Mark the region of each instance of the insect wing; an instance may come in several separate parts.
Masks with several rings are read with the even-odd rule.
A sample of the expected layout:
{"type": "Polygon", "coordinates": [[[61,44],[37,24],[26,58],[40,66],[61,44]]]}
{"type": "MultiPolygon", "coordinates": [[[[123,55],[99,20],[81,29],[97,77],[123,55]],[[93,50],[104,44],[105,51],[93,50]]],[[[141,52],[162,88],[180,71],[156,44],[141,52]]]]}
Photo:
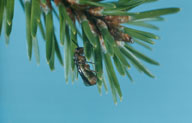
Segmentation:
{"type": "Polygon", "coordinates": [[[77,66],[78,70],[78,71],[86,87],[87,86],[91,86],[90,82],[89,81],[85,76],[81,68],[77,65],[78,67],[77,66]]]}

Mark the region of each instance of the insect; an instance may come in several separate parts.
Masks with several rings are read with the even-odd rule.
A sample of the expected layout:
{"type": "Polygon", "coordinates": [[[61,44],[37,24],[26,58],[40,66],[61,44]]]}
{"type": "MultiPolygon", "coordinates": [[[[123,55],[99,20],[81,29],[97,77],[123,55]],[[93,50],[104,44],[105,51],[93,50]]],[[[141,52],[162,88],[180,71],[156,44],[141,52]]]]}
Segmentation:
{"type": "MultiPolygon", "coordinates": [[[[87,62],[85,57],[84,55],[84,51],[83,47],[77,47],[75,50],[74,57],[74,61],[77,67],[78,71],[78,72],[83,80],[84,84],[87,86],[91,86],[95,85],[97,81],[97,77],[95,71],[91,70],[89,64],[86,63],[90,63],[92,62],[87,62]]],[[[78,46],[77,43],[76,45],[78,46]]]]}

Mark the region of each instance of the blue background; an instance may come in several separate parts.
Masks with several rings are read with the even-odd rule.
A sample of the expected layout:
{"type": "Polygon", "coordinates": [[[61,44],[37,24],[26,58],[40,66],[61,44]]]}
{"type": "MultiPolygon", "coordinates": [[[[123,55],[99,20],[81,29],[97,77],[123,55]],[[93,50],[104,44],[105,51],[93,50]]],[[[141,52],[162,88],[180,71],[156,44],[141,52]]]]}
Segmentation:
{"type": "Polygon", "coordinates": [[[96,86],[88,88],[84,86],[82,80],[80,79],[73,84],[71,82],[67,85],[64,80],[64,71],[57,61],[55,72],[50,71],[45,59],[45,49],[44,42],[40,36],[39,38],[39,42],[41,49],[41,61],[40,66],[36,65],[34,56],[31,62],[28,61],[26,45],[25,28],[25,20],[24,13],[21,8],[18,1],[16,1],[15,12],[12,34],[10,40],[10,45],[6,46],[4,40],[4,36],[1,36],[0,41],[0,123],[71,123],[88,122],[97,123],[95,122],[106,123],[108,122],[113,123],[121,122],[119,123],[192,123],[192,79],[191,75],[192,71],[192,57],[191,53],[192,49],[192,42],[191,38],[192,34],[192,22],[191,7],[192,1],[188,0],[162,0],[154,4],[147,4],[137,9],[138,10],[143,10],[155,8],[170,7],[179,7],[183,10],[178,14],[166,16],[166,21],[155,23],[162,29],[159,31],[153,31],[162,37],[160,38],[153,47],[153,52],[147,51],[140,47],[140,50],[157,60],[162,64],[158,67],[146,64],[147,67],[156,75],[156,79],[152,79],[143,74],[141,74],[134,69],[130,70],[134,79],[134,83],[130,82],[127,77],[119,77],[120,82],[123,94],[123,102],[118,102],[117,107],[113,102],[110,90],[107,96],[103,90],[103,96],[99,96],[96,86]]]}

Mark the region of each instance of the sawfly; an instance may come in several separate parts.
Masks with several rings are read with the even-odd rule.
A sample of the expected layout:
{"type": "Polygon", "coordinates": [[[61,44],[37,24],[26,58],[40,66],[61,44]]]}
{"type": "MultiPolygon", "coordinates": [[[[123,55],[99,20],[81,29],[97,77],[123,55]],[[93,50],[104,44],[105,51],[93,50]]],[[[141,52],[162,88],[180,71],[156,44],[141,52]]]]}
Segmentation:
{"type": "Polygon", "coordinates": [[[84,55],[84,51],[83,47],[79,47],[77,43],[73,41],[77,46],[76,50],[75,48],[74,58],[74,62],[76,65],[78,72],[80,75],[86,87],[87,86],[92,86],[96,84],[97,83],[97,79],[96,72],[90,69],[90,65],[86,63],[91,63],[92,62],[87,62],[86,59],[86,57],[84,55]]]}

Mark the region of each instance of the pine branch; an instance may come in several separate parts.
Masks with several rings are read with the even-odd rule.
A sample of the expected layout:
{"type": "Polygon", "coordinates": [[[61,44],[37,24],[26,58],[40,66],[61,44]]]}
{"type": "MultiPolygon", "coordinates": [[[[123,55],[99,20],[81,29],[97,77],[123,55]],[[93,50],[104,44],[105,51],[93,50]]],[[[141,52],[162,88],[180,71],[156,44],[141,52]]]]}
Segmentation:
{"type": "MultiPolygon", "coordinates": [[[[159,65],[158,62],[148,57],[134,48],[134,42],[146,48],[151,50],[150,46],[145,43],[154,44],[154,41],[160,38],[153,33],[135,29],[129,27],[129,25],[134,25],[148,28],[158,30],[157,26],[150,24],[151,21],[163,21],[162,15],[177,13],[180,9],[178,8],[167,8],[152,10],[141,12],[129,12],[130,10],[143,4],[158,1],[156,0],[121,0],[114,2],[108,2],[101,0],[50,0],[19,0],[25,12],[26,18],[26,33],[28,53],[29,60],[31,60],[32,52],[34,52],[38,64],[40,63],[39,48],[37,37],[37,29],[40,28],[41,34],[45,41],[46,49],[46,60],[51,70],[54,70],[55,58],[56,55],[61,65],[64,66],[65,76],[65,80],[67,83],[71,74],[71,80],[74,81],[78,74],[81,76],[86,86],[91,86],[97,84],[98,90],[101,94],[102,85],[108,91],[105,79],[105,68],[113,97],[115,103],[117,103],[117,94],[122,101],[122,92],[116,74],[115,67],[121,76],[127,75],[130,80],[133,81],[128,69],[133,66],[137,68],[140,71],[153,78],[154,76],[142,63],[139,59],[154,65],[159,65]],[[55,34],[53,15],[55,15],[60,24],[60,30],[59,43],[55,34]],[[64,50],[64,60],[60,49],[60,45],[64,50]],[[80,40],[83,44],[83,47],[79,47],[80,40]],[[94,68],[90,68],[91,63],[93,63],[94,68]],[[77,24],[81,26],[81,28],[77,28],[77,24]],[[57,7],[52,7],[54,3],[57,7]],[[81,39],[77,38],[79,35],[81,39]]],[[[0,36],[1,34],[3,20],[5,24],[5,35],[7,40],[6,43],[8,44],[12,28],[14,12],[14,0],[0,0],[0,36]]]]}

